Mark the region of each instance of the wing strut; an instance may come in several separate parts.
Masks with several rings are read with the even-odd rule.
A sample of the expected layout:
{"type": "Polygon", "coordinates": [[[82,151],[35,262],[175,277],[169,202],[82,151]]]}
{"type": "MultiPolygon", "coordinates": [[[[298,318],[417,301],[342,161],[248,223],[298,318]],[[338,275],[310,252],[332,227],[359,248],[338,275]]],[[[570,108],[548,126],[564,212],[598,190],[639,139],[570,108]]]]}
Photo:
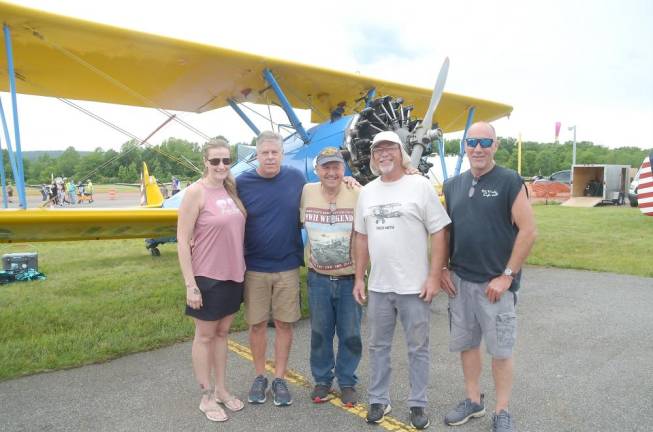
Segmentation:
{"type": "Polygon", "coordinates": [[[241,118],[250,128],[257,136],[261,133],[260,132],[259,130],[244,112],[241,110],[233,99],[227,99],[227,101],[231,107],[241,118]]]}
{"type": "MultiPolygon", "coordinates": [[[[14,64],[11,36],[10,30],[8,25],[4,23],[3,27],[10,87],[13,115],[13,122],[16,151],[15,159],[12,164],[12,169],[15,183],[19,199],[19,204],[21,208],[26,209],[27,207],[25,189],[23,165],[17,104],[14,64]]],[[[0,110],[9,154],[11,159],[12,154],[11,143],[7,128],[3,109],[0,104],[0,110]]],[[[3,183],[3,191],[5,186],[3,183]]]]}
{"type": "Polygon", "coordinates": [[[476,108],[475,106],[471,106],[468,111],[468,115],[463,135],[461,139],[460,145],[460,149],[455,170],[455,175],[459,175],[461,170],[462,163],[465,153],[465,145],[466,145],[465,141],[467,136],[467,132],[473,120],[476,108]]]}
{"type": "Polygon", "coordinates": [[[291,123],[306,145],[310,140],[310,139],[306,131],[299,120],[282,90],[274,77],[270,69],[266,68],[263,73],[264,77],[273,89],[289,119],[291,123]]]}

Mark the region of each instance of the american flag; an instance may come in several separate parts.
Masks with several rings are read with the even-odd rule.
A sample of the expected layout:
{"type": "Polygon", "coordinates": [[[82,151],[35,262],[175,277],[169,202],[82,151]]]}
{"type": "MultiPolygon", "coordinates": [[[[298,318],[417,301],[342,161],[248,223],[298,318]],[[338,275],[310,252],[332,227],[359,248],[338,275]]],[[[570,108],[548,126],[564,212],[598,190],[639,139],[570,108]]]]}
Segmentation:
{"type": "Polygon", "coordinates": [[[639,177],[639,182],[637,192],[637,198],[639,207],[642,213],[649,216],[653,216],[653,174],[652,170],[653,152],[648,156],[644,158],[639,177]]]}

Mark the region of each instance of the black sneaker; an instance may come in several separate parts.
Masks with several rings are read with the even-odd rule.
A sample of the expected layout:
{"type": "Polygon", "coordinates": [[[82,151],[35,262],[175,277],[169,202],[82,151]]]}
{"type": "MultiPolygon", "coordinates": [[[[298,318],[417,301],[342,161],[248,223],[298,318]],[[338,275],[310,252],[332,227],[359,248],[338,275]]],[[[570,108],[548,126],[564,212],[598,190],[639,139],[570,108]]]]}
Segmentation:
{"type": "Polygon", "coordinates": [[[341,400],[343,405],[350,408],[354,406],[358,403],[358,396],[356,391],[354,387],[349,386],[347,387],[341,387],[341,400]]]}
{"type": "Polygon", "coordinates": [[[367,423],[381,423],[383,420],[385,415],[389,414],[391,411],[391,405],[387,405],[379,403],[372,403],[369,407],[366,418],[367,423]]]}
{"type": "Polygon", "coordinates": [[[330,391],[330,387],[322,384],[316,384],[313,390],[310,395],[311,399],[314,403],[322,403],[327,401],[331,398],[330,391]]]}
{"type": "Polygon", "coordinates": [[[254,404],[261,404],[265,403],[267,398],[266,394],[268,383],[267,378],[262,375],[258,375],[255,379],[251,387],[250,391],[248,395],[248,402],[254,404]]]}
{"type": "Polygon", "coordinates": [[[287,383],[285,379],[279,378],[275,378],[272,382],[271,386],[273,398],[273,401],[276,406],[287,406],[291,405],[293,401],[288,388],[287,383]]]}
{"type": "Polygon", "coordinates": [[[423,407],[410,407],[410,423],[414,428],[419,429],[423,429],[427,428],[430,424],[429,418],[425,413],[423,407]]]}

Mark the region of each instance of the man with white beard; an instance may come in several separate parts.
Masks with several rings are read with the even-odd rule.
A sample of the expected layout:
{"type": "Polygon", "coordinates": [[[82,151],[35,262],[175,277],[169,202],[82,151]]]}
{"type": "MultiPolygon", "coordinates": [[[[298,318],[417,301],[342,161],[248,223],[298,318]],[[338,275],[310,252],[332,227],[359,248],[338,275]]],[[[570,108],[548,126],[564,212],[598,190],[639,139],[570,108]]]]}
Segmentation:
{"type": "Polygon", "coordinates": [[[371,150],[370,170],[379,177],[364,187],[360,193],[355,216],[355,274],[354,299],[361,304],[365,301],[365,272],[371,260],[371,271],[368,283],[369,301],[368,308],[370,380],[368,388],[369,406],[366,420],[370,423],[380,423],[391,410],[389,395],[391,368],[390,354],[397,317],[401,321],[408,349],[410,392],[408,399],[411,425],[417,429],[427,428],[430,420],[424,410],[427,404],[426,394],[430,364],[429,343],[430,302],[440,289],[440,277],[443,259],[446,255],[445,228],[451,222],[427,178],[417,175],[406,175],[405,171],[411,163],[396,132],[384,131],[374,137],[371,150]],[[431,254],[429,261],[429,243],[431,254]]]}

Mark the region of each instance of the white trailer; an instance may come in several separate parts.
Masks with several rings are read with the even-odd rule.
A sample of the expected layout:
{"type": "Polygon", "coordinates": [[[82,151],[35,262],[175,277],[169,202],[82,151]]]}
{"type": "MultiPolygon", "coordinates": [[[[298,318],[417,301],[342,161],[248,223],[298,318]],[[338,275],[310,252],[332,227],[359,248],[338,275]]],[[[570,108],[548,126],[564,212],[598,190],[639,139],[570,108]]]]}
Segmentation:
{"type": "Polygon", "coordinates": [[[586,165],[572,165],[571,187],[570,199],[562,204],[568,206],[587,207],[591,207],[603,204],[623,205],[627,196],[628,181],[631,167],[627,165],[590,164],[586,165]]]}

